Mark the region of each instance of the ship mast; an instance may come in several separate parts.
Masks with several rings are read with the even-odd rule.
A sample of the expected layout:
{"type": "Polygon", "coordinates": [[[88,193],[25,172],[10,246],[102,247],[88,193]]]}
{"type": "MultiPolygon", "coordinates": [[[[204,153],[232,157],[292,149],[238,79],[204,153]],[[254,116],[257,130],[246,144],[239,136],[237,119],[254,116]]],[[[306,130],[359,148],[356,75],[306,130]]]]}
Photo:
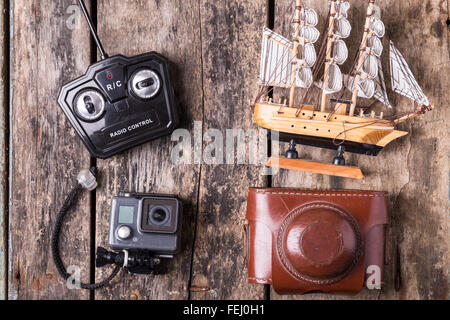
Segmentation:
{"type": "Polygon", "coordinates": [[[368,40],[370,21],[373,11],[375,0],[369,0],[369,5],[367,9],[366,19],[364,29],[364,33],[361,45],[359,51],[359,56],[358,63],[356,68],[356,72],[355,78],[353,84],[353,89],[350,110],[349,115],[352,116],[354,115],[358,94],[359,89],[358,85],[361,78],[361,71],[364,63],[365,57],[364,53],[366,49],[368,40]]]}
{"type": "Polygon", "coordinates": [[[331,61],[332,49],[334,29],[336,13],[336,0],[331,0],[331,4],[329,24],[328,31],[328,36],[326,52],[325,68],[324,75],[323,87],[321,105],[321,112],[325,111],[327,96],[325,92],[325,88],[329,80],[329,72],[331,61]]]}
{"type": "MultiPolygon", "coordinates": [[[[296,63],[296,60],[298,56],[299,41],[301,21],[301,12],[302,0],[296,0],[296,3],[294,19],[294,27],[295,33],[294,31],[293,48],[293,54],[294,60],[293,58],[292,64],[296,63]]],[[[289,102],[289,106],[292,107],[294,106],[294,101],[295,97],[297,70],[296,68],[292,67],[291,80],[291,84],[289,102]]]]}

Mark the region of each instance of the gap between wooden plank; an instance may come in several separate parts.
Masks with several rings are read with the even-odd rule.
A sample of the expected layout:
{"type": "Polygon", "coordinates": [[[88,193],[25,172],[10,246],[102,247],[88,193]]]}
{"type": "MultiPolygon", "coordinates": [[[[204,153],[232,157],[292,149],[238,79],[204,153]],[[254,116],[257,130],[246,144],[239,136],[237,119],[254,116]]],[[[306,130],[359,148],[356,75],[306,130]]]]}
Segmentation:
{"type": "MultiPolygon", "coordinates": [[[[192,240],[192,245],[190,267],[190,273],[189,277],[187,291],[188,289],[188,296],[187,300],[191,300],[191,289],[193,277],[195,245],[197,236],[198,221],[200,204],[200,196],[202,171],[203,167],[201,162],[199,168],[198,177],[197,194],[197,198],[196,207],[194,215],[194,230],[192,240]]],[[[201,0],[199,0],[198,3],[199,30],[200,46],[200,67],[201,71],[200,75],[201,79],[201,87],[202,118],[202,123],[204,123],[205,117],[204,111],[205,109],[204,81],[204,70],[203,47],[202,27],[201,8],[201,0]]],[[[204,133],[204,127],[202,124],[202,138],[204,133]]],[[[204,146],[203,139],[202,140],[201,150],[203,150],[203,144],[204,146]]]]}
{"type": "MultiPolygon", "coordinates": [[[[10,104],[11,130],[10,149],[15,149],[11,152],[10,185],[9,249],[8,294],[10,299],[88,298],[87,292],[68,290],[51,261],[50,247],[48,234],[52,231],[54,218],[77,170],[87,164],[88,154],[61,111],[57,106],[56,99],[61,84],[70,80],[70,74],[85,72],[81,64],[89,61],[89,48],[83,40],[87,38],[87,32],[82,29],[71,29],[66,23],[68,5],[64,0],[35,6],[29,3],[17,3],[11,4],[11,27],[14,31],[14,36],[11,40],[11,85],[10,104]],[[63,158],[69,158],[76,167],[71,167],[59,161],[63,158]],[[27,94],[26,85],[15,85],[28,82],[33,94],[27,94]],[[79,50],[72,52],[69,44],[76,43],[79,50]],[[56,40],[62,41],[55,44],[63,47],[63,53],[68,56],[61,56],[61,47],[53,46],[56,40]],[[62,14],[54,16],[55,11],[62,14]],[[20,223],[26,217],[26,223],[20,223]]],[[[67,223],[68,230],[61,236],[68,242],[62,253],[65,263],[80,266],[83,270],[89,270],[88,255],[90,245],[83,236],[89,232],[89,224],[77,215],[73,215],[67,223]]],[[[88,214],[87,197],[83,195],[78,208],[88,214]]]]}
{"type": "MultiPolygon", "coordinates": [[[[93,189],[90,194],[90,256],[90,283],[95,283],[95,274],[96,268],[95,264],[96,250],[96,209],[97,189],[93,189]]],[[[98,23],[97,0],[91,1],[90,8],[90,14],[91,18],[96,30],[98,30],[98,23]]],[[[94,39],[91,33],[90,38],[91,64],[97,62],[97,58],[98,56],[97,52],[98,50],[94,39]]],[[[90,156],[90,167],[97,167],[97,159],[90,156]]],[[[95,294],[94,290],[91,290],[89,296],[89,300],[95,300],[95,294]]]]}
{"type": "MultiPolygon", "coordinates": [[[[267,24],[270,29],[273,30],[274,28],[276,16],[275,18],[275,0],[268,0],[268,20],[267,24]]],[[[272,142],[271,135],[268,135],[267,152],[269,159],[272,155],[272,142]]],[[[265,287],[265,299],[270,301],[271,297],[271,285],[264,285],[265,287]]],[[[273,184],[272,175],[268,175],[267,178],[267,187],[270,188],[274,185],[273,184]]],[[[273,99],[273,96],[272,91],[270,91],[270,93],[273,99]]]]}
{"type": "MultiPolygon", "coordinates": [[[[207,291],[192,292],[190,299],[220,299],[249,298],[266,299],[265,286],[252,286],[248,284],[246,267],[243,258],[240,228],[242,219],[245,215],[245,206],[248,186],[267,186],[267,179],[261,176],[256,167],[232,165],[219,164],[203,165],[200,189],[197,229],[193,261],[192,286],[211,288],[207,291]]],[[[203,69],[204,87],[204,122],[205,130],[209,128],[223,130],[230,128],[257,129],[252,120],[250,104],[254,94],[256,63],[255,57],[259,46],[259,35],[263,24],[267,22],[267,0],[262,1],[243,1],[235,3],[202,2],[200,10],[202,18],[203,69]]]]}
{"type": "Polygon", "coordinates": [[[2,94],[0,106],[0,157],[0,248],[0,300],[6,300],[8,296],[8,283],[7,279],[8,261],[8,233],[9,189],[8,181],[9,173],[9,155],[8,151],[9,139],[9,103],[10,77],[9,70],[10,56],[9,52],[10,48],[10,21],[9,0],[4,0],[0,6],[1,14],[1,24],[2,34],[0,35],[2,54],[3,56],[1,68],[1,84],[2,94]]]}

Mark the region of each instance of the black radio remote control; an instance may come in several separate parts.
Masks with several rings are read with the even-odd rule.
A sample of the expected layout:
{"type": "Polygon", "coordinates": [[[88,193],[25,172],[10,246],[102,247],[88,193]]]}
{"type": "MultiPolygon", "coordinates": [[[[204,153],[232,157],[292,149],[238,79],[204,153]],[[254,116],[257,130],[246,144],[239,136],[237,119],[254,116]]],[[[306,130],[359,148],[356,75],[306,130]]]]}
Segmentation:
{"type": "Polygon", "coordinates": [[[92,34],[101,54],[102,60],[90,66],[84,75],[63,86],[59,95],[58,102],[69,120],[83,141],[92,156],[104,159],[130,148],[151,140],[171,133],[178,124],[178,118],[175,106],[174,92],[171,84],[167,59],[155,52],[148,53],[128,58],[121,55],[107,57],[99,39],[82,0],[78,0],[91,30],[92,34]]]}

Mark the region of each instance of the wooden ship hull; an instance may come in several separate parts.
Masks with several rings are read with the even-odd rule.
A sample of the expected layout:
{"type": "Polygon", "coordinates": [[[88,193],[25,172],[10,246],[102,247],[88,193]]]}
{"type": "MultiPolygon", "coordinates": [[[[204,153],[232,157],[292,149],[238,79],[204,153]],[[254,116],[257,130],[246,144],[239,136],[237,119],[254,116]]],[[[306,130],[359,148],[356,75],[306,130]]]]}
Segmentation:
{"type": "Polygon", "coordinates": [[[335,149],[340,141],[345,140],[346,150],[352,152],[376,156],[380,150],[394,140],[404,136],[408,134],[408,132],[396,130],[389,121],[382,121],[378,118],[365,117],[361,116],[351,116],[343,114],[335,113],[330,117],[330,113],[314,110],[313,106],[290,107],[285,105],[268,102],[259,102],[255,104],[254,113],[254,120],[259,126],[280,132],[280,140],[285,141],[293,139],[298,143],[335,149]]]}

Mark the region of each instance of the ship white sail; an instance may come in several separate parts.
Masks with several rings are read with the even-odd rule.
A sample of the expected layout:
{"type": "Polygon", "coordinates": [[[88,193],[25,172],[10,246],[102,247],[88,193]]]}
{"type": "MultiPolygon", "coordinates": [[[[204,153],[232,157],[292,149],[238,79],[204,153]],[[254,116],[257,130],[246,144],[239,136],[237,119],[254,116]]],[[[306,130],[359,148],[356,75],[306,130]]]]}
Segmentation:
{"type": "Polygon", "coordinates": [[[350,3],[347,1],[341,1],[341,2],[337,4],[336,13],[337,11],[338,16],[343,16],[341,17],[347,18],[348,16],[348,11],[350,8],[350,3]]]}
{"type": "Polygon", "coordinates": [[[341,65],[347,60],[348,56],[348,49],[344,41],[342,40],[336,40],[337,41],[334,41],[333,49],[333,53],[334,61],[337,63],[335,64],[341,65]]]}
{"type": "Polygon", "coordinates": [[[324,85],[323,83],[318,83],[317,85],[323,88],[325,94],[331,94],[340,91],[343,86],[343,79],[341,71],[338,65],[342,65],[348,58],[348,49],[343,39],[347,38],[351,32],[351,25],[347,18],[347,13],[351,5],[346,1],[336,1],[336,16],[334,22],[333,38],[331,59],[328,63],[326,70],[328,78],[328,82],[324,85]]]}
{"type": "Polygon", "coordinates": [[[387,93],[382,66],[382,64],[380,58],[377,59],[378,63],[378,74],[377,78],[374,79],[375,84],[375,88],[374,97],[375,98],[387,106],[387,107],[392,108],[392,106],[390,103],[387,93]]]}
{"type": "Polygon", "coordinates": [[[317,58],[314,46],[312,43],[305,43],[304,45],[300,46],[299,47],[298,54],[299,58],[296,61],[298,65],[302,66],[306,65],[308,67],[312,67],[316,61],[317,58]]]}
{"type": "MultiPolygon", "coordinates": [[[[382,43],[380,39],[384,36],[385,32],[385,28],[384,23],[380,20],[378,15],[374,14],[370,19],[370,24],[367,42],[367,47],[365,52],[363,53],[365,57],[362,69],[363,79],[365,78],[374,79],[378,77],[378,70],[381,65],[379,62],[379,58],[383,50],[382,43]]],[[[378,9],[374,9],[376,13],[378,9]]],[[[379,8],[376,5],[375,8],[379,8]]]]}
{"type": "MultiPolygon", "coordinates": [[[[335,64],[331,64],[329,67],[329,76],[327,86],[326,86],[322,88],[326,94],[331,94],[337,92],[341,90],[343,85],[343,77],[340,68],[335,64]]],[[[323,86],[319,84],[320,88],[321,87],[323,86]]]]}
{"type": "MultiPolygon", "coordinates": [[[[378,6],[373,5],[372,14],[370,17],[366,43],[364,49],[360,54],[364,57],[363,62],[356,71],[360,75],[357,85],[357,96],[363,98],[369,99],[374,97],[389,107],[391,107],[387,96],[382,67],[380,59],[383,49],[382,43],[380,39],[385,35],[385,26],[381,19],[381,12],[378,6]]],[[[353,91],[355,87],[355,77],[348,76],[344,76],[345,86],[351,91],[353,91]]]]}
{"type": "Polygon", "coordinates": [[[304,21],[307,25],[312,26],[316,26],[318,23],[318,16],[315,10],[314,10],[310,8],[302,8],[300,15],[301,22],[302,21],[304,21]]]}
{"type": "MultiPolygon", "coordinates": [[[[375,92],[375,84],[373,80],[366,78],[365,79],[361,79],[358,84],[358,97],[369,99],[373,97],[375,92]]],[[[353,91],[354,83],[355,78],[353,76],[345,75],[343,77],[345,86],[349,91],[353,91]]]]}
{"type": "Polygon", "coordinates": [[[341,17],[336,18],[335,25],[335,29],[334,34],[336,37],[343,38],[348,38],[351,32],[351,25],[349,21],[343,16],[339,16],[341,17]]]}
{"type": "Polygon", "coordinates": [[[300,16],[301,23],[299,33],[298,57],[293,57],[293,42],[278,34],[266,27],[263,30],[263,34],[261,58],[260,78],[261,84],[269,86],[284,87],[292,87],[291,79],[292,68],[296,68],[296,76],[295,87],[309,88],[313,81],[313,76],[311,68],[315,63],[317,59],[314,43],[318,40],[320,33],[315,27],[318,22],[318,17],[316,12],[312,9],[302,8],[300,16]]]}
{"type": "MultiPolygon", "coordinates": [[[[358,97],[369,99],[373,97],[375,98],[387,106],[387,107],[392,108],[388,98],[382,67],[381,60],[377,57],[377,67],[378,73],[376,78],[372,79],[367,78],[361,79],[358,85],[358,97]]],[[[354,86],[354,77],[346,75],[344,75],[344,83],[347,89],[352,93],[354,86]]]]}
{"type": "Polygon", "coordinates": [[[296,87],[306,88],[310,87],[313,81],[313,76],[311,68],[307,67],[301,67],[297,69],[296,80],[296,87]]]}
{"type": "Polygon", "coordinates": [[[382,43],[380,39],[376,36],[372,35],[369,34],[368,43],[367,45],[370,49],[370,53],[376,55],[374,56],[380,57],[382,53],[383,49],[382,43]]]}
{"type": "Polygon", "coordinates": [[[379,38],[380,38],[384,37],[385,33],[385,26],[383,22],[378,17],[374,16],[371,19],[370,30],[371,32],[379,38]]]}
{"type": "Polygon", "coordinates": [[[299,38],[307,42],[312,43],[316,43],[320,36],[320,33],[315,27],[306,25],[300,27],[300,34],[299,38]]]}
{"type": "MultiPolygon", "coordinates": [[[[296,86],[302,88],[309,88],[313,82],[313,74],[311,69],[315,63],[317,59],[314,43],[318,40],[320,33],[315,27],[318,22],[318,15],[312,8],[302,8],[300,14],[300,19],[301,23],[298,26],[300,32],[298,39],[299,43],[298,54],[298,58],[294,67],[297,68],[296,79],[296,86]]],[[[295,29],[294,31],[294,37],[295,35],[295,29]]]]}
{"type": "Polygon", "coordinates": [[[394,43],[390,40],[390,68],[392,85],[392,89],[396,92],[405,96],[413,100],[422,105],[429,106],[429,101],[418,84],[413,75],[408,65],[403,57],[399,51],[395,48],[394,43]]]}
{"type": "Polygon", "coordinates": [[[282,87],[290,87],[293,55],[292,51],[293,47],[293,43],[284,37],[274,32],[265,26],[263,32],[260,73],[260,80],[263,85],[282,87]]]}
{"type": "Polygon", "coordinates": [[[362,69],[362,72],[368,77],[372,79],[372,78],[376,78],[378,74],[378,61],[377,63],[378,58],[374,55],[369,53],[365,53],[365,57],[362,69]]]}

